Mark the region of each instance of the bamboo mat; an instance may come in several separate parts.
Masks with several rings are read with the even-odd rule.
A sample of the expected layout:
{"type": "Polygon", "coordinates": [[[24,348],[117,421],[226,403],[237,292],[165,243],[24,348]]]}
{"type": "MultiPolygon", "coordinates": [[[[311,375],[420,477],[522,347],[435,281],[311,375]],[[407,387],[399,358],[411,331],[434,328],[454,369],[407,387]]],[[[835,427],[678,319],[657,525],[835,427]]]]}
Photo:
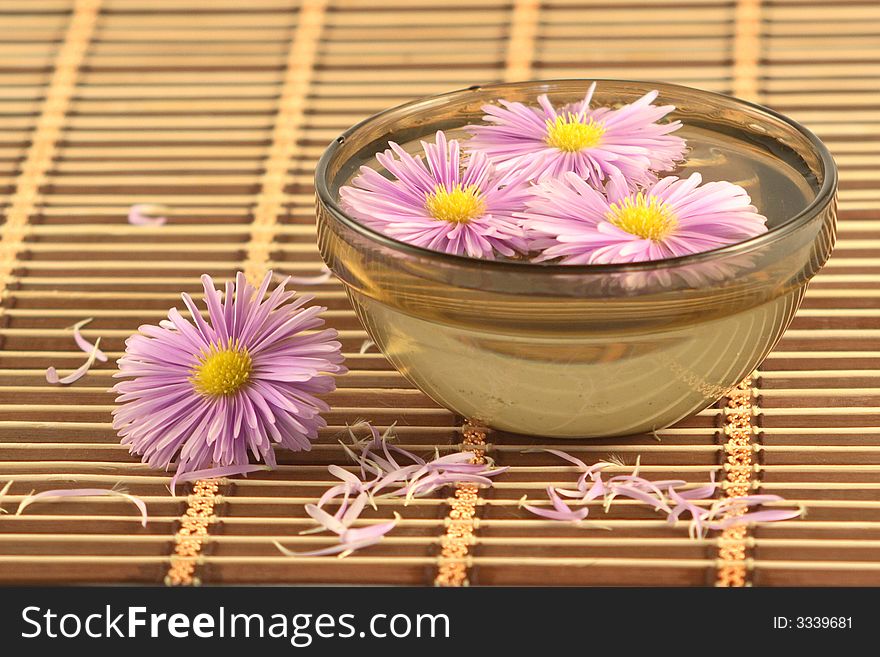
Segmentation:
{"type": "Polygon", "coordinates": [[[6,0],[0,3],[0,188],[5,219],[0,247],[0,484],[14,480],[0,507],[0,582],[268,583],[746,585],[880,584],[880,264],[880,6],[872,1],[579,0],[575,1],[405,0],[6,0]],[[552,457],[522,451],[527,439],[477,432],[412,388],[378,354],[357,352],[366,337],[335,281],[312,289],[341,333],[351,373],[339,379],[328,427],[311,454],[280,453],[278,470],[197,488],[190,497],[168,495],[169,478],[130,457],[110,428],[112,366],[104,365],[64,390],[45,383],[46,366],[74,369],[82,360],[66,327],[87,316],[96,318],[84,333],[117,358],[127,336],[143,323],[157,323],[182,291],[198,292],[201,272],[225,279],[241,268],[316,275],[321,264],[314,244],[312,169],[324,146],[345,128],[371,113],[412,98],[485,82],[554,77],[616,77],[670,81],[744,96],[804,121],[830,145],[841,168],[841,224],[837,253],[812,285],[791,329],[751,382],[727,401],[657,435],[563,444],[589,462],[615,455],[632,465],[638,455],[649,475],[705,481],[713,471],[726,483],[781,494],[806,506],[806,518],[691,541],[684,526],[670,527],[643,506],[622,502],[579,528],[531,518],[516,507],[524,493],[537,498],[548,483],[569,483],[575,474],[552,457]],[[511,469],[489,492],[450,491],[403,507],[384,500],[363,522],[377,522],[400,510],[402,523],[382,544],[349,557],[288,559],[271,544],[278,537],[295,550],[323,547],[329,539],[298,534],[309,525],[302,509],[328,486],[327,464],[346,460],[335,440],[345,425],[361,417],[383,427],[397,421],[402,444],[425,451],[477,448],[511,469]],[[106,498],[32,505],[21,517],[12,515],[22,497],[35,489],[120,485],[147,502],[151,520],[144,529],[128,501],[106,498]],[[169,223],[157,228],[130,226],[125,218],[132,203],[165,204],[169,223]],[[196,522],[207,534],[199,546],[179,540],[178,530],[196,522]],[[737,445],[736,422],[754,427],[737,445]]]}

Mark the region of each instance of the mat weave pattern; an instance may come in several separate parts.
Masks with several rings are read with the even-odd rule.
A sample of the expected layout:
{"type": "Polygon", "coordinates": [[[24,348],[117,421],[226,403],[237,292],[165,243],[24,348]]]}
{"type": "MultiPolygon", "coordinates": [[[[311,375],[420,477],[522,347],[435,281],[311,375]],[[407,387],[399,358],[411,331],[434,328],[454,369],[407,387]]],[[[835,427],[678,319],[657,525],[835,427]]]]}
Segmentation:
{"type": "Polygon", "coordinates": [[[265,583],[747,585],[880,585],[880,84],[880,6],[871,1],[647,0],[425,0],[27,0],[2,0],[0,9],[0,203],[4,212],[0,256],[0,489],[13,482],[0,501],[1,583],[265,583]],[[622,501],[606,516],[597,508],[582,528],[532,518],[518,509],[518,499],[571,480],[575,472],[548,455],[522,452],[535,441],[479,431],[412,388],[378,353],[358,353],[365,336],[336,281],[310,288],[329,309],[327,321],[340,330],[351,373],[340,378],[320,441],[309,454],[279,453],[280,468],[244,479],[208,481],[171,498],[168,474],[148,469],[121,447],[110,425],[112,364],[98,367],[72,387],[48,386],[44,369],[72,370],[83,361],[67,327],[86,317],[96,318],[83,332],[116,358],[140,323],[157,323],[183,290],[197,295],[202,272],[224,280],[242,268],[255,277],[267,268],[299,275],[318,274],[311,179],[314,163],[327,143],[349,125],[383,108],[420,96],[495,81],[554,77],[657,79],[738,95],[768,105],[805,123],[827,141],[841,168],[841,221],[837,251],[810,288],[792,328],[750,381],[714,408],[655,435],[562,444],[589,462],[615,455],[652,476],[705,481],[713,471],[726,485],[782,495],[807,508],[801,520],[752,527],[695,541],[642,506],[622,501]],[[472,449],[512,468],[492,490],[449,490],[406,506],[385,499],[362,522],[379,522],[400,511],[402,523],[382,544],[343,559],[284,557],[271,543],[278,538],[296,550],[324,547],[329,538],[298,533],[311,525],[302,508],[329,485],[326,464],[346,462],[336,437],[359,417],[384,427],[397,422],[401,444],[420,451],[472,449]],[[19,500],[35,489],[116,486],[146,500],[151,518],[145,529],[128,501],[112,497],[35,504],[15,517],[19,500]],[[169,222],[161,227],[130,226],[125,218],[132,203],[162,204],[169,222]]]}

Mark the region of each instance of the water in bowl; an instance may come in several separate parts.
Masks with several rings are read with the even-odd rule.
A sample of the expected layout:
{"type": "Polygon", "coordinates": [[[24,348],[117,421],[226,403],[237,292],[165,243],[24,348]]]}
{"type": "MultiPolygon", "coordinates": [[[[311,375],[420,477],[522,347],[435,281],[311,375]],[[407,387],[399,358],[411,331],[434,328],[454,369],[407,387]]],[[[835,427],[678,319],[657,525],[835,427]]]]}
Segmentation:
{"type": "MultiPolygon", "coordinates": [[[[488,295],[481,300],[479,290],[463,289],[452,295],[455,304],[484,304],[486,319],[464,319],[450,303],[435,303],[428,292],[423,306],[403,309],[394,297],[401,288],[388,278],[375,297],[348,290],[354,306],[365,327],[390,361],[424,392],[443,405],[495,428],[521,433],[565,437],[609,436],[661,429],[716,400],[749,373],[779,339],[799,306],[804,288],[795,286],[771,300],[749,303],[738,290],[730,302],[738,309],[704,316],[683,311],[658,322],[654,314],[658,307],[655,297],[642,303],[637,294],[629,304],[629,315],[603,321],[605,308],[600,302],[581,316],[573,312],[554,326],[537,327],[529,318],[540,312],[566,313],[551,288],[520,299],[515,305],[488,295]],[[522,321],[499,319],[513,312],[522,314],[522,321]],[[641,314],[651,318],[642,324],[629,320],[641,314]]],[[[698,170],[706,181],[725,180],[744,186],[771,229],[783,225],[804,209],[815,196],[820,183],[810,169],[793,151],[782,147],[777,140],[727,128],[687,125],[678,132],[689,144],[688,160],[670,174],[684,176],[698,170]]],[[[407,139],[403,146],[413,154],[422,151],[418,139],[407,139]]],[[[361,164],[377,167],[374,157],[352,165],[353,172],[361,164]]],[[[804,254],[785,255],[800,263],[804,254]]],[[[462,134],[443,125],[450,137],[462,134]]],[[[572,299],[570,308],[579,308],[580,300],[572,299]]],[[[433,140],[432,131],[419,138],[433,140]]]]}

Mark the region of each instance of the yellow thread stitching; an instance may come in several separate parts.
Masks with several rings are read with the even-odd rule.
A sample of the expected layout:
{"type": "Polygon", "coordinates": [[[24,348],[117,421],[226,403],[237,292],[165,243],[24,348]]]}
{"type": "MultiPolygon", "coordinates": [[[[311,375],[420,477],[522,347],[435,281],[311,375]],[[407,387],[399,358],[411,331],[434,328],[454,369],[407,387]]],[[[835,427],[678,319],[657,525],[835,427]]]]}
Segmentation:
{"type": "Polygon", "coordinates": [[[214,480],[199,480],[194,484],[192,493],[189,498],[188,508],[180,520],[180,526],[175,535],[175,548],[170,560],[170,567],[163,582],[168,586],[177,586],[200,585],[201,581],[195,574],[203,546],[209,535],[209,526],[215,520],[214,512],[219,484],[214,480]]]}
{"type": "MultiPolygon", "coordinates": [[[[440,563],[435,580],[435,586],[456,587],[468,585],[468,559],[470,548],[474,541],[477,526],[476,509],[480,502],[479,487],[473,484],[457,484],[454,496],[450,502],[450,509],[445,522],[446,531],[440,540],[440,563]]],[[[468,420],[463,427],[463,449],[469,450],[473,453],[472,463],[485,464],[486,431],[468,420]]]]}
{"type": "MultiPolygon", "coordinates": [[[[725,465],[726,477],[724,495],[728,499],[748,495],[752,487],[752,477],[755,470],[753,437],[754,427],[752,422],[755,392],[752,386],[752,378],[747,378],[731,391],[724,412],[724,430],[727,440],[724,446],[726,457],[725,465]]],[[[724,530],[718,540],[718,554],[719,564],[716,577],[716,587],[746,587],[748,573],[746,553],[748,542],[748,529],[746,525],[735,525],[724,530]]],[[[745,513],[745,509],[740,508],[729,511],[725,517],[733,517],[745,513]]]]}
{"type": "Polygon", "coordinates": [[[305,98],[313,75],[315,55],[323,23],[327,1],[312,0],[301,8],[295,35],[288,55],[285,78],[282,86],[270,149],[267,158],[255,209],[251,236],[243,268],[246,279],[257,285],[265,274],[277,230],[277,222],[286,198],[284,190],[288,169],[296,151],[303,127],[305,98]]]}
{"type": "Polygon", "coordinates": [[[0,292],[4,292],[17,263],[17,258],[28,232],[28,220],[36,209],[40,198],[40,186],[45,182],[47,173],[51,167],[61,130],[76,83],[78,73],[92,37],[99,12],[100,0],[78,0],[75,5],[63,44],[58,52],[53,73],[46,93],[46,97],[32,136],[32,142],[23,161],[14,192],[10,198],[0,241],[0,292]]]}

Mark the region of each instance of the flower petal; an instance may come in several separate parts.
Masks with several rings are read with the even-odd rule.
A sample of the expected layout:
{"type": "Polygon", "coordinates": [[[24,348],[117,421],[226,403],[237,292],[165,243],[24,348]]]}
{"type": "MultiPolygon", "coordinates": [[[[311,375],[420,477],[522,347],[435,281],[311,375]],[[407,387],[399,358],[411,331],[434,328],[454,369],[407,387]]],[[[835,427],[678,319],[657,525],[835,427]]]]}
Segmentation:
{"type": "Polygon", "coordinates": [[[141,525],[146,527],[148,520],[148,513],[146,505],[143,500],[135,496],[117,490],[97,488],[85,488],[83,489],[58,489],[43,491],[39,493],[31,494],[22,499],[15,515],[19,515],[30,505],[39,501],[54,501],[74,497],[86,497],[117,496],[128,500],[136,506],[141,514],[142,520],[141,525]]]}
{"type": "Polygon", "coordinates": [[[69,385],[84,377],[98,357],[98,353],[102,353],[99,348],[101,339],[98,338],[92,348],[85,362],[76,370],[70,374],[64,377],[60,377],[54,367],[50,366],[46,371],[46,380],[51,384],[69,385]]]}

